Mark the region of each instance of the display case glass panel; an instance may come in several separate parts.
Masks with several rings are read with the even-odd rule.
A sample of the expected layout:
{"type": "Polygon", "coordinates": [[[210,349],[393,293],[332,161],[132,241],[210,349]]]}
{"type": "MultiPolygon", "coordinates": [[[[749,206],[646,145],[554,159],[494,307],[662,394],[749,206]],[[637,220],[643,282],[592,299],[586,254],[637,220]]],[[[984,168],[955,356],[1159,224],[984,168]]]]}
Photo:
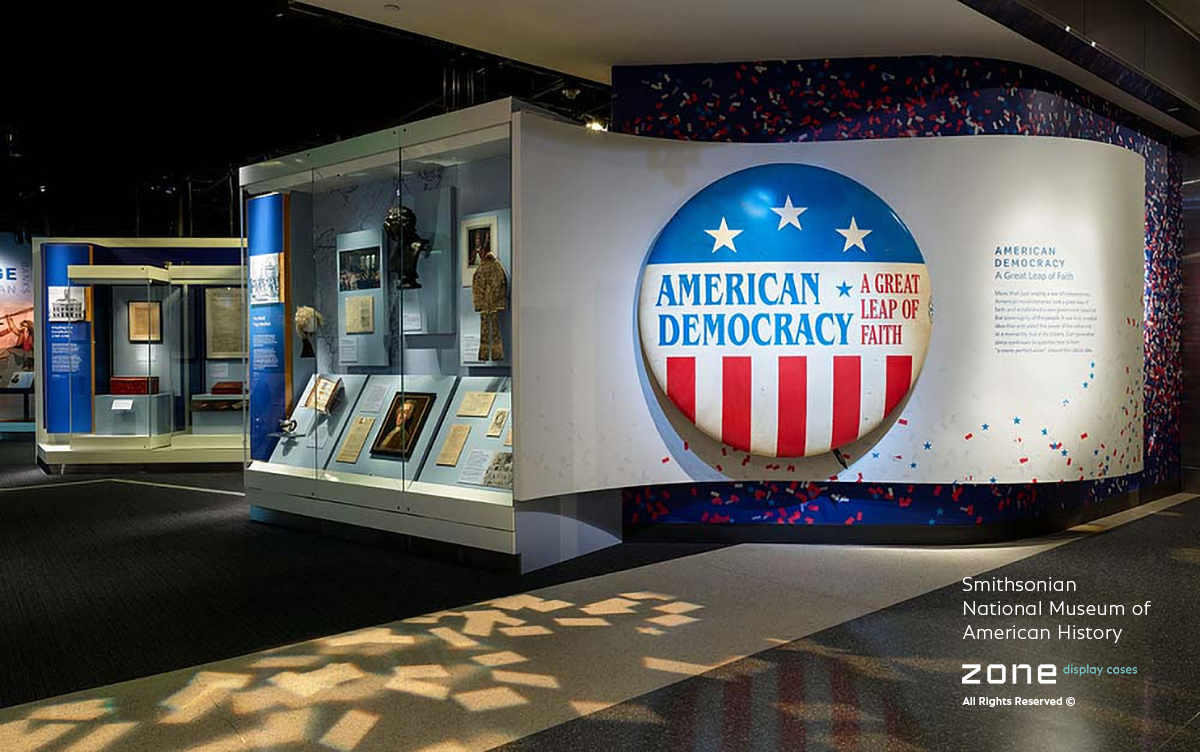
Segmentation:
{"type": "MultiPolygon", "coordinates": [[[[269,179],[244,183],[251,343],[251,357],[250,467],[283,477],[364,490],[355,503],[396,511],[407,498],[468,500],[512,504],[511,372],[511,327],[508,306],[512,263],[510,125],[506,121],[485,129],[410,139],[401,129],[346,142],[339,158],[331,158],[329,148],[279,160],[297,167],[268,170],[269,179]],[[277,280],[282,280],[280,294],[263,293],[277,280]]],[[[313,488],[309,491],[318,498],[333,493],[313,488]]]]}

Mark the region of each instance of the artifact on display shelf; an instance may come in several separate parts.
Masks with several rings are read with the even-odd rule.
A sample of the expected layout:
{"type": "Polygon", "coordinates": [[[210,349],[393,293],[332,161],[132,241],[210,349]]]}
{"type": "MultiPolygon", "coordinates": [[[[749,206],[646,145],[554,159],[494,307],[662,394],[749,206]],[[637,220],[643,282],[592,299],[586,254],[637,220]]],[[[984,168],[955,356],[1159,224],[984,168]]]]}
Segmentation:
{"type": "Polygon", "coordinates": [[[492,458],[484,474],[482,484],[487,486],[507,489],[511,490],[513,485],[513,454],[509,452],[498,452],[492,458]]]}
{"type": "Polygon", "coordinates": [[[211,390],[211,394],[216,395],[240,395],[245,393],[245,389],[244,382],[240,381],[219,381],[214,384],[211,390]]]}
{"type": "Polygon", "coordinates": [[[366,334],[373,333],[375,329],[374,314],[374,298],[370,295],[350,295],[345,298],[345,334],[366,334]]]}
{"type": "Polygon", "coordinates": [[[328,415],[336,406],[341,396],[342,382],[340,378],[335,380],[318,374],[314,383],[303,406],[328,415]]]}
{"type": "Polygon", "coordinates": [[[324,324],[324,317],[315,309],[308,306],[298,306],[294,316],[295,328],[302,341],[302,347],[301,358],[315,358],[313,343],[318,328],[324,324]]]}
{"type": "Polygon", "coordinates": [[[431,393],[397,392],[394,397],[370,453],[397,457],[406,460],[410,458],[416,443],[431,412],[436,395],[431,393]]]}
{"type": "Polygon", "coordinates": [[[445,442],[436,459],[436,465],[456,467],[470,432],[470,426],[465,424],[453,424],[450,429],[445,442]]]}
{"type": "Polygon", "coordinates": [[[507,447],[513,447],[513,430],[510,428],[504,441],[503,445],[507,447]]]}
{"type": "Polygon", "coordinates": [[[472,292],[474,308],[480,315],[480,341],[477,359],[482,362],[503,360],[504,356],[499,314],[507,308],[508,280],[503,266],[493,253],[488,253],[480,262],[474,274],[472,292]]]}
{"type": "Polygon", "coordinates": [[[47,286],[47,298],[50,302],[50,311],[48,320],[52,322],[73,322],[84,321],[86,317],[86,294],[87,288],[80,286],[47,286]]]}
{"type": "Polygon", "coordinates": [[[281,438],[288,440],[293,440],[304,435],[302,434],[297,434],[296,431],[298,427],[298,421],[293,418],[284,418],[279,420],[277,433],[268,434],[271,436],[281,438]]]}
{"type": "Polygon", "coordinates": [[[339,286],[339,291],[350,291],[380,289],[381,285],[380,262],[380,249],[376,247],[358,249],[339,251],[339,267],[340,271],[339,286]]]}
{"type": "Polygon", "coordinates": [[[246,354],[245,343],[246,335],[245,331],[246,321],[243,291],[239,288],[207,288],[205,294],[206,350],[208,359],[243,358],[246,354]]]}
{"type": "Polygon", "coordinates": [[[346,437],[336,457],[337,462],[352,464],[356,463],[375,423],[375,417],[359,416],[352,421],[346,437]]]}
{"type": "Polygon", "coordinates": [[[278,253],[253,255],[249,257],[249,270],[250,300],[251,305],[274,304],[282,302],[283,285],[283,271],[282,254],[278,253]]]}
{"type": "Polygon", "coordinates": [[[418,280],[417,263],[420,255],[429,256],[431,249],[431,242],[421,238],[417,232],[417,216],[408,206],[391,207],[384,222],[384,229],[394,245],[389,257],[390,268],[400,270],[400,289],[413,289],[423,287],[418,280]]]}
{"type": "Polygon", "coordinates": [[[128,301],[127,306],[128,341],[132,343],[143,343],[156,344],[162,342],[161,301],[128,301]]]}
{"type": "Polygon", "coordinates": [[[489,425],[486,433],[487,437],[494,438],[499,437],[502,432],[509,415],[509,409],[499,409],[493,417],[489,425]]]}
{"type": "Polygon", "coordinates": [[[466,391],[457,413],[457,417],[488,417],[496,397],[496,392],[466,391]]]}
{"type": "Polygon", "coordinates": [[[159,376],[115,376],[110,378],[110,393],[114,395],[146,395],[159,393],[159,376]]]}
{"type": "Polygon", "coordinates": [[[486,257],[497,252],[496,244],[498,233],[498,215],[487,215],[463,220],[460,224],[459,243],[460,247],[459,262],[463,271],[462,286],[471,286],[475,274],[486,257]]]}
{"type": "Polygon", "coordinates": [[[472,485],[484,485],[484,480],[486,473],[494,458],[495,453],[484,449],[474,449],[467,455],[459,474],[459,482],[472,485]]]}

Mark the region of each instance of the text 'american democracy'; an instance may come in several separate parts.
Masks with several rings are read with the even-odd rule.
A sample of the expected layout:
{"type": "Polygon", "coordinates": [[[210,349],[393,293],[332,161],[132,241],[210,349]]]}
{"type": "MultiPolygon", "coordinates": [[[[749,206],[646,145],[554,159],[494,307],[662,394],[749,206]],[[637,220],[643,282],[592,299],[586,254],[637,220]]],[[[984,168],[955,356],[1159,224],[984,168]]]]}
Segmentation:
{"type": "Polygon", "coordinates": [[[849,311],[810,312],[807,307],[821,306],[821,272],[725,272],[721,273],[665,273],[659,281],[654,307],[665,310],[658,313],[657,341],[659,346],[740,346],[751,344],[766,347],[799,346],[900,345],[903,338],[903,323],[881,323],[914,320],[920,312],[921,275],[909,273],[861,274],[861,282],[853,283],[843,279],[832,287],[835,302],[856,309],[864,322],[855,326],[856,313],[849,311]],[[714,308],[710,311],[670,311],[674,308],[714,308]],[[753,311],[721,310],[749,306],[753,311]]]}

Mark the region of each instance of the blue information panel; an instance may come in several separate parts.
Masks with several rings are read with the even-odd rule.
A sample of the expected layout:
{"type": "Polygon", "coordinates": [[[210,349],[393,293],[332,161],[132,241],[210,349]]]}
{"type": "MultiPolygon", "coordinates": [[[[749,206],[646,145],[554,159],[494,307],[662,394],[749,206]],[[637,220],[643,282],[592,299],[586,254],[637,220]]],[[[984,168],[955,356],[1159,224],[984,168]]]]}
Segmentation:
{"type": "Polygon", "coordinates": [[[249,319],[250,368],[249,381],[250,403],[253,407],[250,418],[250,442],[252,459],[265,461],[270,457],[278,439],[269,435],[278,431],[279,421],[285,417],[287,404],[286,381],[287,356],[286,341],[289,334],[286,324],[282,271],[284,267],[285,197],[281,194],[270,194],[250,199],[247,203],[247,220],[250,306],[249,319]]]}
{"type": "Polygon", "coordinates": [[[45,323],[44,371],[47,383],[44,390],[46,430],[50,433],[90,433],[92,429],[93,374],[91,336],[90,288],[71,286],[67,273],[69,265],[86,265],[91,263],[91,248],[85,244],[45,244],[41,248],[45,291],[42,318],[45,323]]]}

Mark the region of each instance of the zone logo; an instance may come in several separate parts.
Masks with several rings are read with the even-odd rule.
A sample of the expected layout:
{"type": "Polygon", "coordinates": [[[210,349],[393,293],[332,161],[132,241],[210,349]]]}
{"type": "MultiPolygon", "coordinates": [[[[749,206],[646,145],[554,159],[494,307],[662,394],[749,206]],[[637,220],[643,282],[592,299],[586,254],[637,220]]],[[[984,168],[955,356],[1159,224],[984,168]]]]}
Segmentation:
{"type": "MultiPolygon", "coordinates": [[[[969,670],[962,680],[962,684],[981,684],[980,679],[971,679],[981,671],[985,671],[986,681],[990,684],[1004,684],[1009,683],[1009,666],[1004,664],[989,664],[985,667],[981,664],[962,664],[962,668],[969,670]]],[[[1056,684],[1057,667],[1053,664],[1039,664],[1037,668],[1037,684],[1056,684]]],[[[1020,684],[1019,677],[1023,669],[1025,675],[1024,684],[1033,684],[1033,668],[1028,664],[1012,664],[1011,669],[1011,684],[1020,684]]]]}

